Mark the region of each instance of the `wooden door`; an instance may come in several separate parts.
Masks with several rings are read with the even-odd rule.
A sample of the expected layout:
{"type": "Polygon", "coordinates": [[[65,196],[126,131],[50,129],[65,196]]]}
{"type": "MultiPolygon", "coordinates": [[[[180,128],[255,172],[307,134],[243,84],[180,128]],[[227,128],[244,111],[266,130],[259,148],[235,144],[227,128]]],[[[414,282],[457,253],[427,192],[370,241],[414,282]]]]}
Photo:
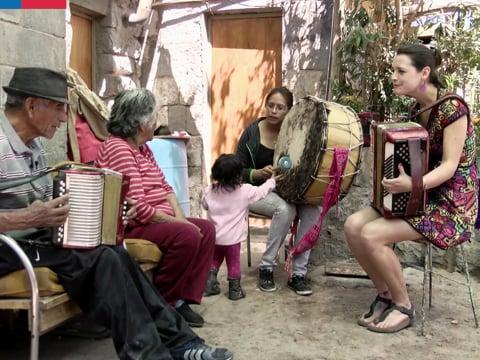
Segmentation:
{"type": "Polygon", "coordinates": [[[73,14],[72,13],[71,18],[72,31],[73,31],[70,57],[69,62],[69,66],[77,72],[85,82],[89,88],[93,90],[93,77],[92,60],[93,38],[93,22],[91,18],[73,14]]]}
{"type": "MultiPolygon", "coordinates": [[[[241,133],[250,123],[263,114],[264,98],[271,88],[281,85],[281,67],[282,29],[281,14],[270,15],[213,17],[211,23],[212,55],[212,73],[210,94],[211,98],[212,120],[211,147],[211,163],[222,153],[234,153],[241,133]]],[[[212,164],[207,164],[208,170],[212,164]]]]}

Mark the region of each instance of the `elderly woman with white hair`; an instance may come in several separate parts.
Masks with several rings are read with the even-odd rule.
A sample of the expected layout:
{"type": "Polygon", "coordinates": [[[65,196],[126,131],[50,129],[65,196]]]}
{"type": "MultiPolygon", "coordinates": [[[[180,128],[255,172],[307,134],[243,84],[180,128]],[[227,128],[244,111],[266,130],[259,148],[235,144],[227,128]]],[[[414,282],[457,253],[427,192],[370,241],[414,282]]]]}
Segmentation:
{"type": "Polygon", "coordinates": [[[128,224],[125,236],[131,238],[141,238],[154,242],[163,253],[163,257],[155,271],[153,281],[160,292],[170,304],[172,304],[191,326],[203,326],[204,319],[190,308],[188,304],[200,304],[214,252],[215,238],[215,229],[213,224],[207,220],[195,218],[185,218],[175,194],[155,160],[152,152],[146,143],[152,139],[157,125],[153,114],[155,107],[155,96],[147,89],[124,90],[115,97],[109,121],[107,126],[111,136],[101,145],[97,158],[97,166],[108,168],[122,173],[130,178],[130,185],[127,196],[135,200],[137,217],[128,224]]]}

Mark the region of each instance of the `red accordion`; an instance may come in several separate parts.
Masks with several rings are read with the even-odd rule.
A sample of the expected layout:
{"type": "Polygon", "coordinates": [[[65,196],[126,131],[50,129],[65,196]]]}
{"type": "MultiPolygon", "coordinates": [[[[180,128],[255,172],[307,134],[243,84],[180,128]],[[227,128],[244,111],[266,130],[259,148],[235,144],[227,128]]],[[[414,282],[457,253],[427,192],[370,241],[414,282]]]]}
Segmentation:
{"type": "Polygon", "coordinates": [[[373,123],[371,129],[373,160],[373,183],[372,206],[376,209],[386,218],[415,216],[424,214],[426,198],[426,193],[423,187],[423,176],[428,170],[428,162],[429,142],[427,130],[417,123],[413,122],[405,122],[401,123],[373,123]],[[412,179],[412,191],[408,193],[389,194],[382,186],[382,178],[395,178],[399,176],[398,164],[402,164],[405,171],[412,179]]]}

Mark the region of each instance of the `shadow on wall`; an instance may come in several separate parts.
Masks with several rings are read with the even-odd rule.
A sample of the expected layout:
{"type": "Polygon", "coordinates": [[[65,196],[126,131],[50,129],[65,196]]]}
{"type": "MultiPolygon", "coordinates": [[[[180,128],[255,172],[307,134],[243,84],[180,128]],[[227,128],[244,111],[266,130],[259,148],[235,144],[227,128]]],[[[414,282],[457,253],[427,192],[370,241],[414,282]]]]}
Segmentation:
{"type": "Polygon", "coordinates": [[[318,1],[294,2],[285,3],[283,30],[284,35],[283,54],[283,83],[291,89],[297,99],[309,95],[314,95],[322,98],[326,98],[329,63],[329,54],[331,45],[332,27],[332,21],[334,6],[334,1],[318,1]]]}
{"type": "MultiPolygon", "coordinates": [[[[282,84],[290,88],[297,99],[310,94],[325,98],[327,91],[327,74],[329,63],[329,53],[331,37],[333,9],[333,3],[325,5],[326,1],[309,1],[307,2],[289,2],[284,4],[283,13],[283,37],[280,44],[283,60],[278,62],[278,66],[282,66],[282,74],[281,79],[274,80],[275,66],[275,47],[266,48],[259,60],[253,55],[252,62],[257,61],[259,65],[254,68],[248,77],[247,89],[251,89],[251,84],[262,83],[265,89],[264,93],[253,98],[247,98],[241,110],[233,113],[229,111],[229,105],[226,100],[230,97],[240,97],[244,94],[237,94],[238,90],[233,83],[238,79],[229,65],[216,70],[212,77],[212,108],[217,110],[213,127],[212,138],[217,140],[213,143],[212,151],[214,155],[234,150],[239,137],[244,128],[257,118],[262,113],[264,105],[264,98],[269,90],[276,85],[282,84]],[[237,135],[233,140],[232,133],[237,135]],[[270,67],[265,69],[265,64],[270,67]]],[[[222,42],[221,47],[228,48],[242,47],[247,50],[256,45],[251,42],[245,45],[237,34],[232,42],[227,44],[222,42]]]]}
{"type": "MultiPolygon", "coordinates": [[[[192,114],[190,107],[193,103],[193,95],[187,98],[181,93],[172,71],[170,53],[167,49],[163,48],[156,49],[157,39],[159,33],[158,29],[152,32],[152,37],[148,39],[141,67],[140,85],[145,88],[153,78],[151,91],[155,94],[157,105],[157,109],[156,116],[158,125],[166,125],[172,131],[186,131],[192,136],[187,142],[187,155],[189,184],[190,206],[190,216],[201,216],[202,211],[200,206],[201,196],[204,184],[204,164],[203,141],[192,114]]],[[[139,41],[143,42],[145,38],[139,38],[139,41]]],[[[157,21],[158,27],[161,21],[157,21]]]]}
{"type": "MultiPolygon", "coordinates": [[[[259,98],[248,98],[243,107],[234,114],[234,119],[217,113],[217,120],[213,129],[212,138],[216,140],[212,145],[212,153],[218,155],[222,153],[234,152],[239,139],[242,132],[249,124],[262,115],[263,111],[264,99],[269,90],[275,86],[274,78],[270,75],[274,73],[274,64],[271,58],[271,54],[264,52],[261,59],[255,61],[260,64],[254,67],[254,71],[248,77],[248,83],[259,82],[265,84],[266,91],[259,98]],[[236,134],[235,138],[231,138],[231,134],[236,134]],[[267,71],[264,67],[268,67],[267,71]]],[[[223,109],[227,108],[226,100],[230,95],[234,95],[239,90],[232,87],[232,74],[234,70],[221,68],[219,72],[212,77],[212,84],[219,82],[221,83],[221,89],[219,98],[212,98],[212,107],[223,109]],[[221,104],[215,104],[218,100],[221,104]]],[[[228,115],[228,110],[224,113],[228,115]]]]}
{"type": "Polygon", "coordinates": [[[168,125],[171,130],[185,130],[193,136],[187,143],[187,152],[189,171],[190,214],[198,217],[200,209],[200,197],[203,181],[203,150],[202,141],[190,110],[193,99],[184,99],[174,78],[172,72],[169,50],[156,48],[161,24],[161,12],[153,10],[151,20],[135,24],[129,23],[127,19],[129,14],[136,11],[136,3],[129,0],[112,1],[109,15],[99,20],[96,34],[97,46],[97,90],[104,100],[111,101],[116,94],[125,89],[144,87],[148,88],[154,93],[157,104],[156,116],[159,124],[168,125]]]}

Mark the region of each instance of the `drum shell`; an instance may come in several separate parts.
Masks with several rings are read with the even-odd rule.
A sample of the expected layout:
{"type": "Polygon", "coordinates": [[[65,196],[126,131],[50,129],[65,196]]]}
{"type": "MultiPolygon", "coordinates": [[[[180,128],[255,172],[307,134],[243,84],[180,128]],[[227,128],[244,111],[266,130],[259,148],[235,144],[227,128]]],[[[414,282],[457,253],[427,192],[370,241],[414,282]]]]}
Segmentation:
{"type": "Polygon", "coordinates": [[[329,171],[333,161],[333,148],[349,148],[349,154],[348,161],[341,182],[341,198],[346,195],[352,184],[360,166],[363,139],[360,121],[354,111],[348,107],[332,102],[325,101],[309,96],[302,99],[294,105],[285,118],[282,124],[275,148],[274,165],[281,156],[289,156],[292,162],[292,169],[283,172],[285,176],[277,182],[277,191],[285,199],[294,203],[318,205],[322,203],[324,194],[330,181],[329,171]]]}

